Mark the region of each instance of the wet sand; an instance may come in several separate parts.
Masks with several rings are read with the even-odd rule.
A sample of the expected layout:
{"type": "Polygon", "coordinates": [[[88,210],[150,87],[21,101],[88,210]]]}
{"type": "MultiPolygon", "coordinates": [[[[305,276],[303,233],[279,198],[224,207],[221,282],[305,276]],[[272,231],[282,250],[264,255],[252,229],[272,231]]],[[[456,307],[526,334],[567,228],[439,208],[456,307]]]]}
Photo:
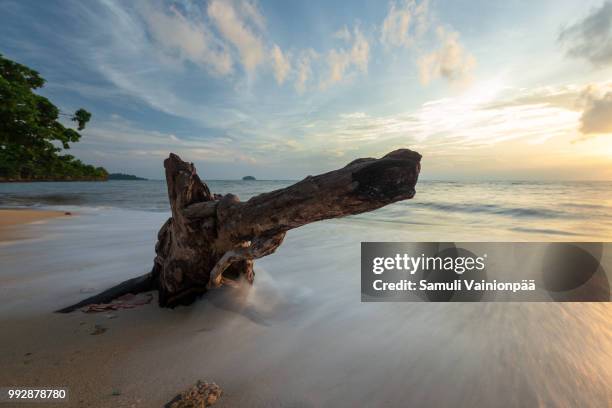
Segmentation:
{"type": "Polygon", "coordinates": [[[59,217],[66,217],[65,212],[59,211],[20,209],[0,209],[0,242],[5,241],[22,238],[27,236],[27,230],[21,227],[28,224],[42,222],[59,217]]]}
{"type": "Polygon", "coordinates": [[[256,281],[254,287],[220,288],[189,308],[161,309],[154,303],[130,310],[93,314],[78,312],[62,315],[51,312],[130,277],[145,273],[152,263],[155,234],[167,215],[163,213],[119,212],[108,211],[31,227],[39,239],[0,246],[0,293],[1,361],[0,382],[1,386],[69,386],[70,401],[57,407],[158,407],[199,379],[217,382],[225,391],[217,407],[421,406],[458,407],[488,406],[509,407],[540,406],[610,406],[612,375],[612,308],[609,303],[591,304],[502,304],[360,303],[359,244],[360,240],[402,240],[402,233],[355,226],[348,221],[326,222],[291,231],[277,253],[256,262],[256,281]],[[94,335],[97,325],[107,330],[94,335]]]}

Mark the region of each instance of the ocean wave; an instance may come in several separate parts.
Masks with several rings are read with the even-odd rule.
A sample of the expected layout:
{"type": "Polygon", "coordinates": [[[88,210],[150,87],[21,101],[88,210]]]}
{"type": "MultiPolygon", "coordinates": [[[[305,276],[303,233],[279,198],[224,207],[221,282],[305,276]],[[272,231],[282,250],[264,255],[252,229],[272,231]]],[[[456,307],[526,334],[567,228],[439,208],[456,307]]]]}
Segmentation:
{"type": "Polygon", "coordinates": [[[510,229],[514,230],[513,231],[530,233],[537,234],[563,235],[568,236],[578,236],[583,235],[573,232],[553,229],[539,228],[516,227],[510,229]]]}
{"type": "Polygon", "coordinates": [[[611,209],[611,207],[606,205],[597,204],[579,203],[561,203],[560,205],[566,207],[582,209],[598,209],[608,211],[612,210],[611,209]]]}
{"type": "Polygon", "coordinates": [[[29,206],[52,205],[83,205],[88,201],[78,194],[66,193],[68,194],[52,194],[30,195],[19,196],[17,195],[6,195],[0,198],[0,205],[6,206],[8,205],[29,206]]]}
{"type": "Polygon", "coordinates": [[[473,213],[482,213],[523,218],[548,218],[575,217],[575,214],[565,212],[551,209],[537,208],[506,207],[494,204],[461,204],[447,203],[425,202],[415,202],[410,204],[413,207],[446,212],[473,213]]]}

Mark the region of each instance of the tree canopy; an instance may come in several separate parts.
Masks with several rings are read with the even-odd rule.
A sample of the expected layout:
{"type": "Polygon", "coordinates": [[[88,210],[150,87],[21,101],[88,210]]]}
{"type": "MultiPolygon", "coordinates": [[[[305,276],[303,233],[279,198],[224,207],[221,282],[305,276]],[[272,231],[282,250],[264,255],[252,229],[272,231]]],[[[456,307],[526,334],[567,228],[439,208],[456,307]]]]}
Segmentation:
{"type": "Polygon", "coordinates": [[[71,115],[64,114],[46,98],[33,91],[44,86],[45,81],[38,72],[26,66],[10,60],[0,54],[0,180],[105,180],[108,174],[104,168],[87,165],[69,155],[58,154],[64,149],[70,149],[70,143],[78,142],[81,137],[79,131],[83,130],[91,118],[91,113],[81,108],[71,115]],[[60,115],[67,116],[77,124],[78,131],[63,125],[59,120],[60,115]]]}

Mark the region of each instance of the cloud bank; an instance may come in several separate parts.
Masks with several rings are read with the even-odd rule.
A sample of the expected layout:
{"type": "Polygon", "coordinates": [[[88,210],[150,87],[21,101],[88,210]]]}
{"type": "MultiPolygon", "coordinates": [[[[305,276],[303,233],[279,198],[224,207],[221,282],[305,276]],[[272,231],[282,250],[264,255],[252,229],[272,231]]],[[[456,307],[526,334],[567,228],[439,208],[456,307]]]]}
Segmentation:
{"type": "Polygon", "coordinates": [[[605,1],[600,8],[593,9],[585,18],[563,29],[559,36],[559,42],[565,47],[567,55],[574,58],[584,59],[599,67],[609,66],[612,62],[612,1],[605,1]]]}

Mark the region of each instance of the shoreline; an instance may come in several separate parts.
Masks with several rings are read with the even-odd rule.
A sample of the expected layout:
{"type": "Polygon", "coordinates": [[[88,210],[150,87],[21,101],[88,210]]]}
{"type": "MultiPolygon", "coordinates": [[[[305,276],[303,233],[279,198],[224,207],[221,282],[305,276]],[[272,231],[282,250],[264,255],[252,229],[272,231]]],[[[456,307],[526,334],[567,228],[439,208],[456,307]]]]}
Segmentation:
{"type": "Polygon", "coordinates": [[[19,179],[0,179],[0,183],[23,183],[46,182],[105,182],[109,179],[29,179],[25,180],[19,179]]]}
{"type": "Polygon", "coordinates": [[[8,208],[4,209],[0,209],[0,242],[13,240],[16,238],[24,238],[24,226],[31,224],[56,218],[69,216],[66,212],[54,210],[45,210],[22,208],[8,208]]]}

